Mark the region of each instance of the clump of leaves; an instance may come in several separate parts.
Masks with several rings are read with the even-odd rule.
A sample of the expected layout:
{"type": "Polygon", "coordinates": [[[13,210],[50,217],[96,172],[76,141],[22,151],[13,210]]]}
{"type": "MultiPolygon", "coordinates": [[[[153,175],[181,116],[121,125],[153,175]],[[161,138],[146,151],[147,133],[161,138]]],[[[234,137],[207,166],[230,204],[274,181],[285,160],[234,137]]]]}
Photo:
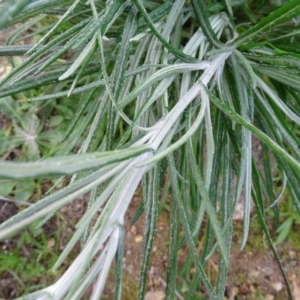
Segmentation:
{"type": "Polygon", "coordinates": [[[43,93],[29,99],[32,104],[69,97],[69,101],[77,101],[77,108],[54,156],[26,162],[0,161],[0,177],[15,179],[72,175],[70,184],[50,194],[0,225],[0,238],[6,238],[37,220],[44,222],[57,210],[85,193],[90,192],[89,204],[86,212],[77,225],[77,230],[53,267],[56,271],[80,239],[83,246],[81,252],[70,267],[56,283],[23,299],[79,299],[93,282],[92,300],[101,296],[112,261],[116,256],[116,299],[121,299],[122,274],[122,257],[124,249],[124,216],[134,193],[141,182],[143,190],[143,203],[138,213],[145,211],[146,219],[138,298],[144,299],[147,274],[158,212],[159,190],[163,185],[170,185],[172,190],[167,287],[167,299],[175,298],[178,249],[187,244],[190,258],[196,270],[188,297],[200,288],[197,282],[201,281],[210,299],[223,299],[229,262],[233,225],[232,220],[237,202],[243,193],[244,209],[244,231],[241,248],[246,244],[249,229],[251,200],[253,200],[260,223],[285,278],[289,299],[291,293],[265,221],[265,210],[271,206],[278,211],[273,180],[274,169],[284,177],[298,215],[300,211],[299,198],[300,163],[299,138],[294,129],[299,127],[299,22],[300,0],[283,3],[233,1],[217,2],[197,0],[125,1],[114,0],[105,2],[90,0],[84,3],[79,0],[21,1],[5,0],[0,9],[0,29],[22,22],[24,28],[34,28],[27,35],[43,36],[34,46],[15,43],[0,47],[0,54],[4,56],[22,55],[28,57],[0,82],[0,98],[9,97],[42,87],[43,93]],[[218,282],[214,285],[208,277],[205,268],[207,260],[214,252],[219,254],[218,282]],[[253,134],[263,143],[264,166],[253,158],[252,139],[253,134]],[[204,247],[199,255],[196,245],[200,230],[205,229],[204,247]],[[49,16],[55,16],[53,23],[41,29],[36,24],[49,16]],[[101,213],[94,224],[90,222],[101,209],[101,213]],[[179,240],[179,228],[183,228],[184,238],[179,240]]]}

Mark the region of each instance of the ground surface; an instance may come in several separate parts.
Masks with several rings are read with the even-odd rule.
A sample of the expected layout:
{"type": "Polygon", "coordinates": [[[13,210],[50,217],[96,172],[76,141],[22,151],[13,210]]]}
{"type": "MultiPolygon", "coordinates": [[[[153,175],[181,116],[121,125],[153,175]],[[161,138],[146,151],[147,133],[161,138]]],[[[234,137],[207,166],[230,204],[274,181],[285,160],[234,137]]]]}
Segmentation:
{"type": "MultiPolygon", "coordinates": [[[[284,283],[278,267],[269,249],[264,245],[263,238],[258,226],[253,225],[247,246],[243,251],[239,251],[242,226],[238,220],[235,225],[236,230],[234,235],[231,259],[232,268],[229,274],[226,295],[229,300],[253,299],[280,300],[287,299],[284,283]]],[[[127,231],[124,264],[124,287],[122,299],[135,299],[137,293],[140,259],[143,236],[144,218],[140,218],[137,223],[131,226],[131,221],[140,203],[139,197],[134,197],[126,218],[126,227],[127,231]]],[[[160,300],[164,299],[167,254],[168,226],[168,213],[165,209],[159,216],[148,282],[146,300],[160,300]]],[[[80,199],[60,210],[59,218],[53,218],[44,227],[47,247],[50,252],[60,252],[66,244],[71,232],[84,211],[85,203],[84,199],[80,199]],[[61,229],[59,240],[55,240],[57,229],[57,221],[61,229]]],[[[49,276],[45,273],[34,274],[30,277],[20,271],[8,268],[0,273],[0,299],[13,299],[22,294],[25,285],[43,285],[55,280],[55,276],[49,276]]],[[[284,267],[290,282],[294,299],[300,299],[300,245],[292,239],[288,239],[277,248],[282,258],[284,267]]],[[[38,258],[30,253],[37,255],[36,246],[24,242],[19,252],[21,262],[25,257],[28,265],[33,265],[38,258]]],[[[0,223],[17,212],[18,208],[13,203],[0,201],[0,223]]],[[[22,234],[11,240],[5,240],[0,243],[1,251],[7,253],[14,253],[22,234]]],[[[112,299],[113,283],[113,276],[110,278],[104,299],[112,299]]],[[[217,262],[212,259],[208,264],[212,269],[211,275],[217,267],[217,262]]],[[[71,257],[77,254],[80,249],[79,245],[73,250],[71,257]]],[[[180,253],[182,263],[184,264],[184,252],[180,253]]],[[[294,228],[293,236],[299,228],[294,228]]],[[[184,291],[178,289],[179,295],[184,291]]]]}

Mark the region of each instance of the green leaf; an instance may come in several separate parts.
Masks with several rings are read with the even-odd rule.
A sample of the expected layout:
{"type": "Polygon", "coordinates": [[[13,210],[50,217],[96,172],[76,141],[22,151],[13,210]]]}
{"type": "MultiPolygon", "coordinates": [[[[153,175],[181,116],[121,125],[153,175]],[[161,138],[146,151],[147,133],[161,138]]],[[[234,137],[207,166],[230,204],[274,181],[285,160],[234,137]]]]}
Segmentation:
{"type": "Polygon", "coordinates": [[[0,98],[0,109],[2,113],[3,113],[12,120],[18,121],[19,119],[20,121],[20,117],[18,113],[19,111],[19,105],[17,101],[15,101],[10,97],[0,98]]]}
{"type": "Polygon", "coordinates": [[[145,226],[144,239],[141,264],[140,265],[140,269],[139,288],[138,299],[143,300],[145,297],[146,286],[148,273],[153,244],[154,239],[156,230],[156,226],[158,214],[158,199],[160,178],[159,173],[159,163],[155,168],[150,171],[145,181],[146,181],[145,187],[146,191],[146,222],[145,226]]]}
{"type": "Polygon", "coordinates": [[[125,242],[126,234],[125,229],[123,226],[119,225],[119,236],[117,253],[116,262],[116,280],[115,289],[116,287],[115,296],[114,300],[121,300],[122,298],[122,279],[123,265],[125,242]]]}
{"type": "Polygon", "coordinates": [[[198,273],[206,289],[209,294],[211,299],[217,300],[216,295],[208,278],[205,272],[202,264],[198,256],[197,250],[195,245],[189,225],[186,213],[185,208],[184,208],[177,177],[177,172],[175,167],[173,155],[171,153],[168,157],[168,162],[169,166],[173,192],[174,200],[177,206],[181,224],[182,224],[191,255],[196,267],[198,273]]]}
{"type": "MultiPolygon", "coordinates": [[[[0,46],[0,56],[20,56],[25,54],[34,46],[32,45],[10,45],[8,46],[0,46]]],[[[53,47],[49,50],[55,52],[60,50],[63,47],[58,46],[57,47],[53,47]]],[[[38,47],[37,46],[37,50],[43,49],[42,48],[46,45],[42,45],[38,47]]]]}
{"type": "Polygon", "coordinates": [[[91,57],[95,50],[96,46],[96,39],[94,36],[91,40],[76,59],[73,63],[59,78],[59,80],[64,80],[68,78],[72,75],[73,75],[76,70],[87,60],[88,60],[89,57],[91,57]]]}
{"type": "Polygon", "coordinates": [[[256,167],[254,163],[253,166],[253,185],[255,192],[256,193],[252,193],[253,198],[260,223],[264,232],[268,243],[271,249],[279,267],[285,283],[287,288],[288,300],[292,300],[293,299],[291,291],[287,277],[284,270],[278,254],[274,244],[270,235],[270,233],[264,217],[264,212],[261,186],[257,168],[256,167]]]}
{"type": "Polygon", "coordinates": [[[205,208],[214,231],[221,254],[227,268],[228,268],[229,264],[229,253],[228,253],[223,239],[223,235],[221,227],[219,222],[217,216],[216,212],[212,204],[210,199],[200,172],[191,146],[189,143],[188,147],[190,164],[194,178],[196,184],[202,200],[205,204],[205,208]]]}
{"type": "Polygon", "coordinates": [[[63,116],[59,115],[57,115],[52,117],[51,117],[49,121],[49,126],[52,127],[58,126],[58,125],[62,123],[64,119],[63,116]]]}
{"type": "Polygon", "coordinates": [[[208,62],[202,61],[204,62],[199,63],[191,64],[184,63],[167,66],[157,71],[146,79],[135,89],[121,101],[118,104],[117,109],[121,109],[133,100],[140,94],[152,85],[161,80],[167,77],[171,77],[173,75],[182,73],[190,71],[204,70],[207,66],[208,68],[208,62]]]}
{"type": "Polygon", "coordinates": [[[267,33],[277,26],[290,20],[295,17],[299,16],[300,12],[300,0],[292,0],[287,2],[263,19],[257,24],[239,36],[232,42],[232,46],[237,47],[250,42],[258,38],[260,38],[267,33]]]}
{"type": "Polygon", "coordinates": [[[11,1],[6,1],[3,7],[1,7],[0,14],[0,30],[6,27],[10,20],[11,20],[20,12],[21,12],[24,7],[31,2],[33,1],[31,0],[9,0],[11,1]]]}
{"type": "Polygon", "coordinates": [[[56,109],[61,112],[64,116],[64,118],[69,119],[73,117],[73,113],[72,109],[65,105],[57,104],[56,106],[55,104],[55,109],[56,109]]]}
{"type": "MultiPolygon", "coordinates": [[[[121,172],[124,168],[124,164],[120,164],[117,166],[107,166],[90,174],[70,185],[42,199],[37,202],[13,217],[9,219],[0,225],[0,239],[13,235],[21,229],[50,214],[50,216],[58,209],[99,185],[118,172],[121,172]]],[[[82,232],[84,231],[85,227],[81,228],[82,232]]],[[[93,214],[97,211],[98,210],[94,210],[93,214]]]]}
{"type": "MultiPolygon", "coordinates": [[[[54,39],[46,45],[40,48],[20,65],[18,66],[3,79],[1,81],[0,86],[2,86],[10,79],[15,77],[19,75],[20,71],[22,70],[38,58],[46,53],[50,49],[54,46],[67,39],[73,34],[77,32],[90,23],[90,22],[89,18],[73,26],[54,39]]],[[[65,46],[64,48],[60,48],[59,53],[63,49],[65,49],[65,46]]],[[[33,81],[36,81],[36,78],[34,78],[33,81]]],[[[47,76],[49,76],[48,73],[47,76]]]]}
{"type": "Polygon", "coordinates": [[[287,237],[290,232],[292,224],[293,224],[293,219],[294,218],[290,217],[283,222],[277,230],[277,233],[279,233],[276,239],[275,244],[277,245],[283,242],[287,237]]]}
{"type": "Polygon", "coordinates": [[[14,188],[16,184],[16,182],[11,180],[0,180],[0,196],[7,196],[12,193],[14,188]]]}
{"type": "Polygon", "coordinates": [[[32,52],[36,50],[35,49],[47,40],[51,35],[59,26],[59,25],[63,23],[70,14],[76,7],[79,4],[80,0],[75,0],[73,4],[71,5],[67,11],[58,21],[45,35],[41,38],[37,44],[32,47],[28,53],[34,53],[32,52]]]}
{"type": "Polygon", "coordinates": [[[175,201],[171,201],[170,225],[171,224],[169,231],[169,243],[168,260],[167,277],[167,281],[166,279],[167,285],[166,292],[167,300],[171,300],[174,299],[176,288],[177,269],[178,263],[177,264],[178,250],[178,235],[180,223],[179,222],[177,205],[175,201]]]}
{"type": "Polygon", "coordinates": [[[205,4],[204,1],[200,0],[191,0],[191,1],[195,15],[198,21],[200,26],[208,40],[213,46],[217,48],[221,48],[222,46],[215,33],[212,28],[207,15],[206,14],[205,4]]]}
{"type": "Polygon", "coordinates": [[[94,88],[90,90],[89,94],[85,97],[74,116],[67,129],[62,140],[63,141],[65,141],[72,131],[78,122],[80,118],[83,114],[87,106],[94,95],[95,93],[95,88],[94,88]]]}
{"type": "MultiPolygon", "coordinates": [[[[93,88],[104,86],[105,84],[104,80],[99,80],[92,82],[76,88],[72,91],[72,95],[74,95],[85,91],[89,91],[93,88]]],[[[52,93],[54,94],[42,95],[34,98],[28,99],[31,101],[41,101],[68,96],[69,92],[70,91],[61,91],[63,92],[52,93]]],[[[137,74],[141,73],[149,69],[149,66],[145,65],[147,66],[143,66],[136,69],[130,70],[125,73],[125,77],[133,76],[137,74]]],[[[23,90],[25,88],[20,85],[17,90],[11,91],[5,91],[3,94],[5,95],[18,92],[23,90]]],[[[49,74],[45,80],[47,83],[51,83],[57,79],[57,75],[49,77],[49,74]]],[[[26,88],[28,89],[32,88],[37,85],[36,84],[36,80],[35,80],[29,84],[33,84],[30,86],[26,88]]],[[[1,91],[0,89],[0,97],[2,96],[1,91]]]]}
{"type": "Polygon", "coordinates": [[[132,38],[136,31],[136,21],[137,11],[135,7],[131,8],[131,9],[125,24],[121,42],[116,62],[112,76],[113,77],[114,95],[117,102],[119,102],[119,100],[121,89],[124,83],[125,73],[130,52],[131,47],[130,43],[130,39],[132,38]]]}
{"type": "Polygon", "coordinates": [[[15,193],[14,191],[15,197],[16,199],[20,201],[24,201],[26,202],[33,194],[36,186],[34,182],[32,181],[25,180],[21,181],[18,181],[15,187],[15,193]]]}
{"type": "MultiPolygon", "coordinates": [[[[42,14],[43,13],[49,9],[60,6],[62,4],[62,0],[51,0],[51,2],[43,0],[41,1],[33,1],[24,7],[24,9],[16,16],[12,19],[10,21],[7,25],[10,26],[17,23],[27,20],[31,17],[42,14]]],[[[67,0],[64,1],[68,4],[67,0]]]]}
{"type": "Polygon", "coordinates": [[[50,175],[69,174],[73,174],[80,171],[102,167],[106,165],[132,158],[146,152],[153,151],[149,148],[144,146],[132,148],[124,150],[117,150],[105,152],[84,154],[73,155],[62,157],[48,158],[43,161],[33,162],[26,162],[22,163],[6,161],[0,161],[0,177],[9,178],[31,178],[50,175]]]}
{"type": "Polygon", "coordinates": [[[264,133],[256,127],[249,122],[244,119],[238,114],[231,109],[228,105],[223,102],[218,98],[210,92],[207,90],[209,94],[209,96],[213,103],[218,107],[231,119],[237,122],[248,129],[254,134],[262,141],[268,146],[278,155],[288,163],[295,171],[300,172],[300,163],[285,150],[264,133]]]}
{"type": "Polygon", "coordinates": [[[297,90],[300,90],[300,78],[296,71],[292,71],[286,70],[276,67],[277,68],[262,66],[257,65],[259,66],[254,66],[254,69],[267,76],[274,79],[275,80],[293,88],[297,90]]]}
{"type": "Polygon", "coordinates": [[[144,18],[149,27],[153,33],[169,51],[176,57],[180,60],[187,63],[194,63],[199,61],[195,58],[189,55],[184,54],[184,53],[173,46],[169,43],[167,41],[157,30],[154,25],[143,4],[140,0],[133,0],[139,11],[144,18]]]}

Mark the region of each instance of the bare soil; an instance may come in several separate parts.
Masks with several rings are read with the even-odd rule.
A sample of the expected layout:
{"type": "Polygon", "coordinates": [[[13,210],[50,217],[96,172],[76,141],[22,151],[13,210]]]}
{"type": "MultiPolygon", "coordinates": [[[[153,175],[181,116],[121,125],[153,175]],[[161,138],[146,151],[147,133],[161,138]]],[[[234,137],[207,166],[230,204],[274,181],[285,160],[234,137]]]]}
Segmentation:
{"type": "MultiPolygon", "coordinates": [[[[236,221],[231,256],[231,270],[229,274],[226,292],[226,299],[235,300],[256,300],[260,299],[273,300],[282,300],[287,299],[287,295],[282,275],[276,262],[270,250],[264,243],[264,237],[257,226],[250,230],[249,242],[244,250],[240,251],[242,232],[242,225],[240,221],[236,221]]],[[[168,247],[167,243],[168,239],[169,223],[168,212],[164,210],[158,219],[157,232],[155,239],[148,281],[148,299],[157,300],[164,295],[165,287],[167,255],[168,247]]],[[[125,260],[125,277],[129,281],[129,286],[137,286],[142,243],[142,236],[144,225],[144,220],[142,217],[134,226],[130,226],[130,222],[139,205],[140,200],[136,198],[132,202],[127,215],[127,225],[126,223],[127,235],[125,260]]],[[[293,244],[287,241],[278,246],[278,252],[279,252],[292,289],[293,299],[300,300],[300,248],[293,249],[293,244]]],[[[214,258],[208,264],[217,270],[217,262],[214,258]]],[[[183,251],[179,252],[180,260],[185,256],[183,251]]],[[[126,298],[123,299],[135,299],[130,297],[126,298]]],[[[294,230],[300,230],[300,228],[294,228],[294,230]]]]}
{"type": "MultiPolygon", "coordinates": [[[[279,269],[270,251],[264,244],[264,238],[257,226],[251,229],[248,243],[244,250],[240,251],[242,228],[241,222],[236,221],[233,241],[231,259],[231,270],[229,274],[225,300],[254,300],[258,299],[275,300],[283,300],[287,298],[284,282],[279,269]]],[[[126,245],[124,261],[124,286],[122,300],[136,299],[137,293],[144,225],[145,221],[143,215],[134,225],[130,224],[140,204],[140,197],[136,196],[132,201],[126,217],[126,245]]],[[[158,219],[157,230],[151,261],[148,279],[146,300],[165,300],[165,288],[168,246],[169,216],[168,211],[163,210],[158,219]]],[[[59,253],[64,248],[71,234],[75,230],[75,225],[81,217],[85,209],[86,202],[84,197],[61,209],[58,218],[53,218],[43,227],[49,239],[48,246],[54,250],[55,243],[59,243],[59,253]],[[53,234],[58,230],[57,219],[62,230],[58,241],[53,238],[53,234]]],[[[292,290],[294,300],[300,299],[300,245],[296,246],[288,240],[278,247],[292,290]]],[[[0,299],[13,299],[20,295],[22,288],[19,283],[31,284],[30,279],[22,279],[23,274],[15,274],[13,270],[8,270],[0,274],[0,299]],[[21,281],[17,279],[16,275],[21,277],[21,281]]],[[[11,202],[0,201],[0,223],[17,213],[20,208],[11,202]]],[[[0,242],[1,251],[12,251],[17,244],[18,237],[0,242]]],[[[102,299],[112,299],[114,277],[112,272],[102,299]]],[[[35,284],[41,284],[46,285],[52,283],[42,273],[39,278],[34,278],[35,284]]],[[[208,264],[217,271],[217,260],[213,258],[208,264]]],[[[20,253],[27,258],[31,248],[25,247],[20,253]]],[[[78,244],[71,253],[71,259],[81,250],[78,244]]],[[[180,259],[184,264],[184,251],[179,253],[180,259]]],[[[36,257],[28,257],[34,261],[36,257]]],[[[299,227],[292,230],[299,230],[299,227]]],[[[214,270],[210,273],[214,275],[214,270]]]]}

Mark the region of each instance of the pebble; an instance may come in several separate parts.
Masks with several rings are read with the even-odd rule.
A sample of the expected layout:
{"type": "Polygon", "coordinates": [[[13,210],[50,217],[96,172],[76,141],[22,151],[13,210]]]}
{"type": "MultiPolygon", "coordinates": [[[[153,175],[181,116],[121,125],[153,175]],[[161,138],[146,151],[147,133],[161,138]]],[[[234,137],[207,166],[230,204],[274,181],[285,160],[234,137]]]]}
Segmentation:
{"type": "Polygon", "coordinates": [[[292,250],[290,251],[289,252],[289,256],[291,259],[295,259],[296,257],[296,252],[292,250]]]}
{"type": "Polygon", "coordinates": [[[53,249],[53,248],[55,245],[55,239],[51,238],[50,240],[49,238],[47,245],[47,249],[53,249]]]}
{"type": "Polygon", "coordinates": [[[161,291],[150,291],[148,292],[147,292],[145,296],[145,300],[164,300],[166,296],[165,297],[165,293],[161,291]]]}
{"type": "Polygon", "coordinates": [[[283,284],[280,282],[273,282],[275,283],[271,283],[271,285],[274,289],[276,292],[280,292],[283,288],[283,284]]]}
{"type": "Polygon", "coordinates": [[[137,229],[136,226],[132,225],[134,226],[131,226],[130,231],[135,235],[137,233],[137,229]]]}
{"type": "Polygon", "coordinates": [[[258,271],[254,271],[250,272],[249,276],[253,278],[258,278],[260,274],[260,272],[258,271]]]}
{"type": "Polygon", "coordinates": [[[139,234],[135,236],[135,242],[138,243],[142,242],[143,240],[143,235],[141,234],[139,234]]]}

